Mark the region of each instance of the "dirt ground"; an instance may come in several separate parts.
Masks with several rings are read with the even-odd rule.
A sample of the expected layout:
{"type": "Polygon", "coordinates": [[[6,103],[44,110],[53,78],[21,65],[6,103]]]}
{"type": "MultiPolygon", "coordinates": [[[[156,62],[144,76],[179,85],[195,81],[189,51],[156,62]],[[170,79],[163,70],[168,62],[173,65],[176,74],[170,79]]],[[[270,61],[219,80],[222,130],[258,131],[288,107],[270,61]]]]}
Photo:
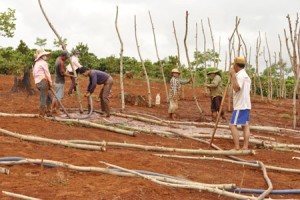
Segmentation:
{"type": "MultiPolygon", "coordinates": [[[[54,160],[80,166],[107,167],[98,161],[103,161],[129,169],[150,171],[204,183],[233,183],[243,188],[268,189],[260,169],[225,162],[153,157],[154,152],[127,148],[107,147],[107,152],[81,150],[41,143],[23,141],[0,133],[0,157],[17,157],[54,160]]],[[[161,185],[141,178],[131,178],[92,172],[81,172],[58,168],[49,168],[31,164],[7,166],[0,165],[10,170],[10,175],[0,174],[0,190],[21,194],[43,199],[92,199],[96,200],[147,199],[185,200],[196,199],[219,199],[223,200],[231,198],[207,192],[188,189],[178,189],[161,185]]],[[[47,120],[40,118],[0,117],[0,128],[25,135],[31,135],[54,139],[76,139],[96,141],[121,142],[157,146],[191,149],[207,149],[209,145],[189,139],[177,137],[163,137],[151,134],[141,133],[134,137],[119,134],[103,130],[47,120]]],[[[271,103],[252,97],[251,125],[269,126],[292,129],[292,100],[274,99],[271,103]]],[[[0,112],[7,113],[39,114],[39,93],[30,97],[25,93],[9,93],[13,83],[13,76],[0,76],[0,112]]],[[[210,105],[210,98],[205,93],[203,88],[197,88],[197,96],[203,112],[201,118],[194,102],[190,86],[184,86],[184,98],[179,102],[178,121],[211,122],[210,105]]],[[[257,152],[255,156],[240,156],[244,159],[261,161],[266,165],[300,169],[300,160],[292,159],[292,157],[300,157],[299,148],[292,152],[290,148],[276,149],[261,148],[252,143],[249,147],[257,152]]],[[[163,83],[150,82],[153,101],[156,94],[160,93],[162,101],[161,106],[151,108],[126,105],[126,113],[140,113],[150,115],[164,119],[168,118],[167,107],[163,83]]],[[[300,174],[267,170],[268,174],[275,190],[300,189],[300,174]]],[[[260,136],[272,138],[276,141],[282,143],[300,145],[300,135],[285,132],[275,133],[260,131],[251,131],[251,136],[260,136]]],[[[143,95],[147,98],[147,89],[146,82],[142,80],[125,79],[125,91],[137,95],[143,95]]],[[[120,112],[120,101],[116,96],[120,92],[118,77],[114,77],[113,96],[110,101],[113,112],[120,112]]],[[[78,108],[77,97],[64,95],[63,105],[68,108],[78,108]]],[[[226,150],[233,148],[233,140],[223,139],[215,139],[213,143],[226,150]]],[[[300,194],[272,194],[268,197],[275,199],[300,199],[300,194]]],[[[88,79],[80,78],[80,85],[81,92],[85,91],[88,83],[88,79]]],[[[100,104],[93,97],[95,109],[100,110],[100,104]]],[[[0,192],[0,199],[13,199],[4,195],[0,192]]],[[[67,79],[65,93],[70,85],[71,80],[67,79]]],[[[182,153],[165,153],[192,156],[198,156],[182,153]]],[[[227,120],[231,118],[231,112],[226,112],[227,120]]],[[[87,108],[87,101],[83,98],[83,106],[87,108]]],[[[99,93],[101,87],[97,86],[95,94],[99,93]]],[[[112,116],[109,120],[114,120],[116,116],[112,116]]],[[[227,101],[224,107],[227,108],[227,101]]],[[[222,156],[215,157],[226,158],[222,156]]]]}

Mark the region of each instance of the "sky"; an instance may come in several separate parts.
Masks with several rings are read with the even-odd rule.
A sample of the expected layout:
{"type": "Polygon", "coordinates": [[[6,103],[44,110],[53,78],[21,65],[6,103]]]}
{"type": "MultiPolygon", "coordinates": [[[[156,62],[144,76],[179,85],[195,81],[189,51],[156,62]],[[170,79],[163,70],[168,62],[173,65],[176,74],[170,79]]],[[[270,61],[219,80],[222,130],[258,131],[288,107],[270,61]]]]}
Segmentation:
{"type": "MultiPolygon", "coordinates": [[[[173,20],[175,25],[179,45],[181,62],[187,63],[184,45],[184,37],[186,29],[186,11],[189,12],[187,43],[190,60],[193,60],[193,53],[196,49],[196,23],[198,26],[198,50],[203,52],[204,44],[204,38],[201,26],[202,20],[206,39],[206,47],[212,50],[212,43],[208,23],[209,18],[213,34],[216,50],[220,53],[221,61],[219,68],[225,68],[225,55],[228,50],[228,41],[234,29],[236,17],[241,19],[239,31],[251,52],[250,58],[251,64],[255,65],[255,49],[259,31],[262,37],[262,43],[261,50],[266,45],[265,38],[266,34],[272,56],[279,51],[279,33],[283,43],[283,50],[284,60],[289,63],[284,37],[284,29],[288,30],[287,13],[291,16],[293,26],[300,7],[300,0],[294,0],[285,1],[281,0],[174,0],[77,0],[41,0],[44,9],[51,22],[59,34],[68,41],[67,49],[71,50],[81,42],[88,45],[89,51],[100,57],[114,56],[119,57],[120,49],[120,44],[115,27],[116,8],[119,8],[118,27],[124,46],[124,56],[134,57],[139,60],[135,38],[134,19],[136,15],[136,24],[137,36],[142,58],[149,59],[154,62],[158,60],[155,48],[152,28],[149,16],[150,11],[155,30],[159,58],[163,59],[171,55],[177,55],[177,48],[173,28],[173,20]]],[[[16,10],[16,29],[14,38],[0,38],[0,47],[6,47],[11,46],[16,48],[21,39],[31,48],[38,48],[34,43],[38,37],[47,39],[46,48],[55,49],[53,42],[56,37],[43,16],[37,0],[0,0],[0,12],[4,12],[9,8],[16,10]]],[[[264,57],[259,57],[260,68],[264,67],[264,57]]]]}

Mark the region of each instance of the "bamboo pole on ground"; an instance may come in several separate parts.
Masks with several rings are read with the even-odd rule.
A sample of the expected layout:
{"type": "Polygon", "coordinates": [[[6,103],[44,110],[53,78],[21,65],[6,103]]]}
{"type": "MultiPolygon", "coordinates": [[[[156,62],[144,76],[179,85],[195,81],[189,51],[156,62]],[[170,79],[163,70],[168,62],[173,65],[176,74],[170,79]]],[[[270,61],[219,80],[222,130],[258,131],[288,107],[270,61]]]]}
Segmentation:
{"type": "MultiPolygon", "coordinates": [[[[258,163],[256,162],[247,162],[247,160],[239,161],[232,160],[228,159],[212,157],[202,156],[204,157],[188,156],[175,155],[157,154],[153,154],[154,156],[170,158],[188,159],[195,160],[200,160],[219,161],[226,162],[230,163],[237,164],[245,166],[256,167],[260,167],[258,163]]],[[[264,167],[269,170],[279,171],[282,172],[295,173],[300,174],[300,169],[296,169],[279,167],[267,165],[264,167]]]]}
{"type": "Polygon", "coordinates": [[[25,135],[20,134],[11,132],[7,130],[3,129],[0,128],[0,132],[6,135],[20,139],[25,141],[34,142],[39,142],[51,144],[68,147],[79,149],[88,150],[92,150],[105,151],[105,147],[101,146],[89,145],[76,144],[69,142],[65,140],[59,140],[51,139],[40,137],[35,136],[25,135]]]}
{"type": "Polygon", "coordinates": [[[142,174],[138,172],[114,165],[110,164],[106,162],[101,161],[99,162],[107,166],[111,167],[139,176],[143,178],[151,181],[161,185],[177,188],[194,189],[202,191],[200,190],[202,190],[214,193],[225,196],[239,199],[252,200],[256,199],[256,198],[243,195],[236,194],[231,192],[228,192],[224,190],[221,190],[217,188],[212,188],[199,185],[188,185],[182,184],[168,183],[158,180],[147,175],[142,174]]]}
{"type": "Polygon", "coordinates": [[[151,90],[150,83],[147,72],[144,62],[143,58],[142,58],[139,45],[137,37],[137,30],[136,15],[134,17],[134,22],[135,38],[136,44],[138,52],[138,56],[139,55],[143,70],[144,70],[145,77],[147,84],[148,101],[148,107],[152,107],[152,103],[151,90]]]}
{"type": "Polygon", "coordinates": [[[188,28],[188,16],[189,14],[187,10],[186,12],[186,28],[184,40],[184,44],[186,53],[187,60],[190,73],[190,75],[192,79],[192,85],[193,97],[195,101],[197,107],[200,114],[202,114],[202,110],[199,104],[196,96],[195,87],[195,78],[193,74],[191,65],[189,57],[188,49],[186,41],[187,40],[188,28]]]}
{"type": "MultiPolygon", "coordinates": [[[[105,168],[96,167],[82,166],[78,166],[62,162],[50,160],[32,159],[24,158],[23,160],[15,161],[10,161],[0,162],[0,165],[9,165],[30,164],[34,164],[47,165],[64,168],[65,169],[78,171],[83,172],[97,172],[107,174],[120,176],[125,177],[139,177],[139,176],[129,173],[123,171],[105,168]]],[[[199,185],[207,187],[225,189],[231,189],[236,188],[235,184],[213,184],[203,183],[182,179],[176,177],[166,176],[162,174],[157,174],[149,172],[151,173],[148,176],[164,182],[183,184],[190,185],[199,185]]]]}
{"type": "Polygon", "coordinates": [[[154,39],[154,41],[156,52],[157,58],[160,65],[161,72],[162,76],[165,89],[166,95],[166,99],[167,103],[169,101],[168,98],[169,100],[168,95],[168,91],[165,77],[164,72],[164,68],[159,56],[157,45],[155,31],[154,26],[151,15],[150,11],[149,10],[150,23],[151,21],[153,35],[154,39]]]}
{"type": "Polygon", "coordinates": [[[259,200],[263,200],[263,199],[270,194],[273,189],[273,186],[271,181],[267,174],[266,168],[264,164],[260,161],[258,161],[258,164],[261,168],[263,172],[263,176],[268,186],[268,189],[266,190],[260,195],[259,196],[257,199],[259,200]]]}
{"type": "Polygon", "coordinates": [[[115,26],[116,30],[120,43],[120,82],[121,98],[121,111],[124,112],[125,110],[125,100],[124,91],[123,74],[123,50],[124,52],[123,46],[123,42],[121,36],[119,32],[118,25],[118,7],[117,5],[116,9],[115,26]]]}
{"type": "Polygon", "coordinates": [[[93,141],[75,140],[68,140],[68,142],[78,144],[87,144],[105,146],[110,146],[121,147],[130,148],[141,149],[147,151],[169,152],[177,152],[193,154],[212,155],[255,155],[255,151],[253,150],[233,151],[235,150],[221,150],[223,151],[217,150],[212,150],[192,149],[173,148],[167,147],[151,146],[147,145],[133,144],[127,143],[107,142],[97,142],[93,141]]]}
{"type": "MultiPolygon", "coordinates": [[[[41,0],[38,0],[39,5],[42,12],[48,24],[58,39],[58,40],[61,45],[63,50],[68,50],[66,49],[66,45],[63,41],[62,38],[58,33],[50,21],[45,12],[41,3],[41,0]]],[[[76,84],[76,90],[78,94],[77,97],[79,105],[80,112],[82,113],[83,111],[81,98],[80,91],[79,83],[77,75],[72,64],[72,62],[70,62],[70,64],[72,68],[74,75],[75,76],[76,76],[75,80],[76,84]]]]}
{"type": "Polygon", "coordinates": [[[16,198],[26,200],[40,200],[42,199],[30,197],[25,195],[15,193],[4,191],[1,192],[7,196],[16,198]]]}

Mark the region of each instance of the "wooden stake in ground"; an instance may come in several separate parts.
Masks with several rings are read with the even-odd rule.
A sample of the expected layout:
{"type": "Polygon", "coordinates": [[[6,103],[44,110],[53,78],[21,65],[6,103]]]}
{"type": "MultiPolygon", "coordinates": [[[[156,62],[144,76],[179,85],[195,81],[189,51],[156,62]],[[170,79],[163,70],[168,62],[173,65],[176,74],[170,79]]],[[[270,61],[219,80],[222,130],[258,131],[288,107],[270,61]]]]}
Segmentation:
{"type": "Polygon", "coordinates": [[[147,84],[148,100],[148,107],[152,107],[152,101],[151,92],[150,83],[147,72],[144,62],[144,60],[143,60],[141,55],[138,41],[137,36],[136,19],[136,14],[134,17],[134,22],[135,34],[135,38],[138,52],[141,62],[144,72],[145,77],[147,84]]]}
{"type": "Polygon", "coordinates": [[[202,113],[202,110],[199,104],[196,96],[195,87],[195,78],[193,74],[191,65],[188,52],[188,48],[186,43],[188,31],[188,16],[189,14],[187,10],[186,13],[186,28],[184,40],[184,44],[186,53],[187,60],[191,78],[192,78],[192,86],[193,96],[197,107],[200,114],[202,113]]]}
{"type": "Polygon", "coordinates": [[[121,47],[120,48],[120,81],[121,97],[121,111],[124,112],[125,108],[125,100],[124,91],[123,74],[123,50],[124,52],[123,48],[123,44],[118,28],[118,7],[117,5],[116,10],[115,27],[117,32],[121,47]]]}
{"type": "MultiPolygon", "coordinates": [[[[52,29],[54,33],[58,39],[58,40],[61,45],[63,50],[68,50],[66,49],[66,45],[63,41],[62,38],[58,33],[48,18],[45,12],[41,3],[41,0],[38,0],[39,4],[39,5],[44,16],[51,29],[52,29]]],[[[71,61],[70,64],[72,68],[74,75],[75,76],[76,76],[75,80],[76,84],[76,90],[78,94],[77,97],[80,108],[79,108],[81,113],[83,113],[82,103],[81,98],[80,92],[79,83],[76,72],[73,66],[71,61]]]]}
{"type": "Polygon", "coordinates": [[[40,199],[27,196],[23,195],[10,192],[4,191],[2,191],[2,193],[8,196],[20,199],[27,200],[40,200],[40,199]]]}
{"type": "Polygon", "coordinates": [[[155,32],[154,30],[154,26],[152,20],[151,14],[149,10],[149,13],[150,21],[152,25],[152,29],[153,33],[154,41],[156,52],[157,58],[160,65],[161,72],[164,84],[166,95],[166,99],[168,103],[168,93],[166,81],[164,73],[164,70],[163,65],[161,61],[159,56],[158,51],[156,40],[155,32]]]}
{"type": "Polygon", "coordinates": [[[231,78],[229,74],[228,80],[224,93],[221,103],[217,117],[216,122],[212,135],[211,140],[209,145],[209,149],[210,148],[213,142],[214,136],[216,132],[218,125],[218,124],[221,114],[225,100],[226,95],[230,84],[231,78]]]}

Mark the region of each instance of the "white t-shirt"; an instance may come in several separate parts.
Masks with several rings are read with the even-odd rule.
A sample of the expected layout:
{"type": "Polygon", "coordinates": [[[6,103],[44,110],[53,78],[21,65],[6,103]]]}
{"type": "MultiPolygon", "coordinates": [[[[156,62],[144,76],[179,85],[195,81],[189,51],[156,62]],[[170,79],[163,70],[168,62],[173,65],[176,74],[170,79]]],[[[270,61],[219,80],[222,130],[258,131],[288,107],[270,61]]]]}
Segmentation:
{"type": "Polygon", "coordinates": [[[251,109],[250,91],[251,89],[251,80],[245,70],[244,68],[237,73],[236,74],[237,81],[239,86],[240,86],[240,91],[236,92],[234,90],[233,103],[234,110],[240,110],[251,109]]]}
{"type": "MultiPolygon", "coordinates": [[[[72,55],[71,60],[74,70],[78,70],[77,69],[82,67],[80,63],[79,62],[79,58],[77,56],[73,56],[72,55]]],[[[68,72],[73,72],[73,70],[71,64],[69,64],[68,66],[67,64],[67,68],[66,66],[68,72]]]]}

